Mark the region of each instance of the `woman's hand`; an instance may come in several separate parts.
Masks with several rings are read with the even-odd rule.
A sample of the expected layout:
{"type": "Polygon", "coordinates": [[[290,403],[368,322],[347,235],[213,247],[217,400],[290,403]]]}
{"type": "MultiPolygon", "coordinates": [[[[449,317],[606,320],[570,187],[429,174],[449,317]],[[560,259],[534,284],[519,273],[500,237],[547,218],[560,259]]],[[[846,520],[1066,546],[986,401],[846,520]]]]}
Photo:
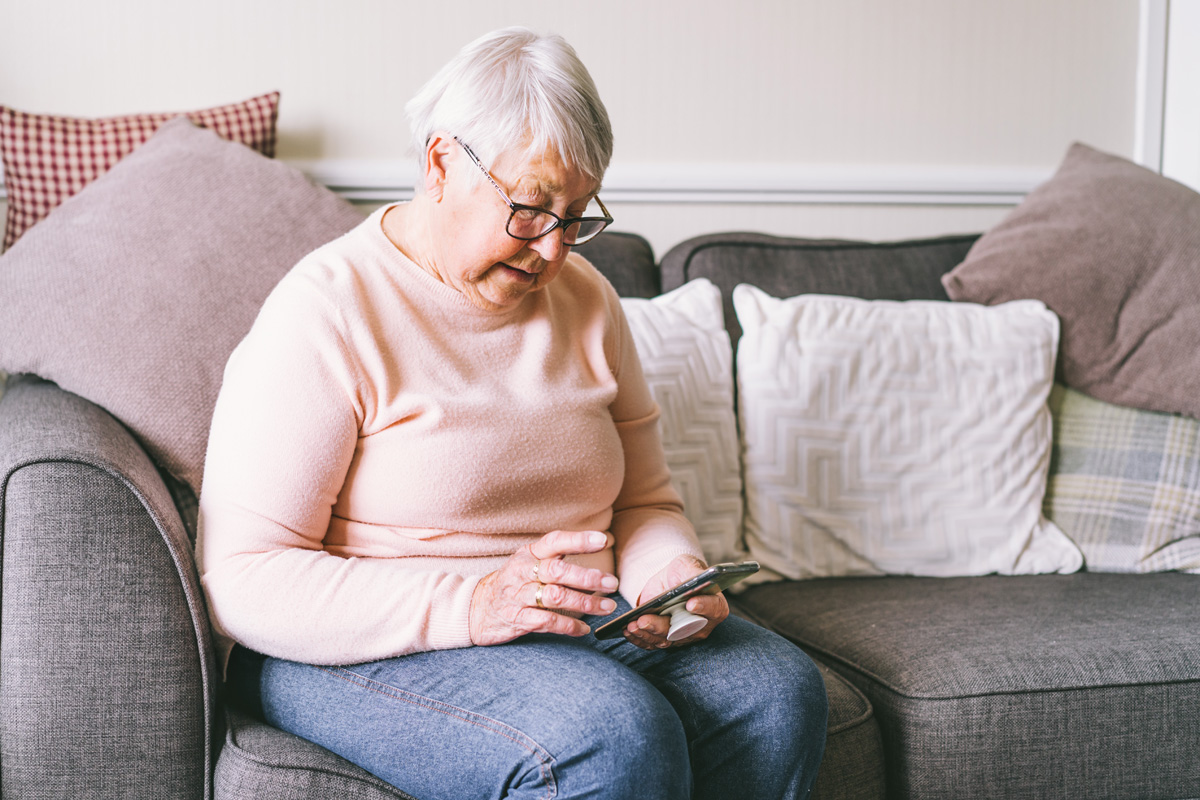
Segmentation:
{"type": "Polygon", "coordinates": [[[484,577],[477,585],[472,598],[469,621],[471,642],[476,645],[493,645],[508,642],[530,632],[556,633],[572,636],[584,636],[591,630],[587,624],[562,612],[595,615],[608,614],[616,608],[615,602],[607,597],[593,596],[593,592],[612,593],[618,586],[617,577],[598,569],[588,568],[562,560],[567,555],[600,552],[610,545],[608,534],[596,531],[552,531],[534,543],[514,553],[500,569],[484,577]]]}
{"type": "MultiPolygon", "coordinates": [[[[708,620],[708,624],[696,634],[676,642],[670,642],[666,639],[670,626],[670,616],[644,614],[628,624],[623,634],[628,641],[637,646],[648,650],[693,643],[707,638],[713,629],[729,615],[729,606],[723,594],[696,594],[686,601],[685,609],[708,620]]],[[[694,556],[682,555],[676,558],[663,570],[651,577],[643,589],[638,600],[639,605],[680,584],[707,568],[704,562],[694,556]]]]}

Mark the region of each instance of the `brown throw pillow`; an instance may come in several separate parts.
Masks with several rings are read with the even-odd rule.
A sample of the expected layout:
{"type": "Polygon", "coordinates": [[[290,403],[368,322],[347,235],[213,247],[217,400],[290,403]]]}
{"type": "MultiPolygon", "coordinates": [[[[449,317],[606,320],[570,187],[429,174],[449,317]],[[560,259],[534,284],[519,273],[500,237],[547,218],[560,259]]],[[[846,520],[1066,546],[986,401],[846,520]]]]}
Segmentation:
{"type": "Polygon", "coordinates": [[[1033,191],[1008,217],[978,240],[962,263],[942,278],[951,299],[992,305],[1019,298],[1040,299],[1060,317],[1062,325],[1059,374],[1063,383],[1098,399],[1117,405],[1200,417],[1200,193],[1123,159],[1074,143],[1054,177],[1033,191]]]}
{"type": "Polygon", "coordinates": [[[199,491],[210,420],[228,356],[250,327],[269,291],[302,256],[360,223],[364,216],[354,207],[289,166],[219,137],[181,117],[164,124],[152,138],[29,230],[0,260],[0,371],[34,373],[102,406],[129,427],[161,466],[199,491]]]}
{"type": "Polygon", "coordinates": [[[279,92],[272,92],[238,103],[188,112],[140,114],[93,119],[34,114],[0,106],[0,158],[3,162],[7,197],[6,225],[3,248],[7,249],[30,227],[45,217],[52,209],[109,169],[122,158],[145,141],[166,121],[184,113],[198,125],[212,129],[225,138],[252,147],[270,158],[274,155],[279,92]]]}

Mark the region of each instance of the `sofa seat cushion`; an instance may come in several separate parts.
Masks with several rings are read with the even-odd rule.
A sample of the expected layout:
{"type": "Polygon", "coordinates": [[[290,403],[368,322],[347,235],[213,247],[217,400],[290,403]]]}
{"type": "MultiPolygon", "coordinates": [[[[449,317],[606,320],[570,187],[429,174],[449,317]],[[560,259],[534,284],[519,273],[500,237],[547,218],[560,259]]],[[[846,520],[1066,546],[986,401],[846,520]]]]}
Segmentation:
{"type": "Polygon", "coordinates": [[[1200,700],[1200,634],[1194,611],[1200,604],[1200,580],[1188,574],[1086,574],[957,578],[837,578],[763,585],[743,592],[736,601],[750,614],[832,665],[871,700],[882,733],[890,797],[1200,797],[1200,719],[1194,711],[1200,700]]]}
{"type": "Polygon", "coordinates": [[[226,740],[216,766],[214,781],[214,800],[326,800],[331,797],[349,800],[414,800],[411,796],[393,787],[359,767],[316,744],[277,729],[237,711],[228,711],[226,740]]]}
{"type": "Polygon", "coordinates": [[[825,752],[811,797],[814,800],[876,800],[884,794],[884,762],[880,730],[871,705],[864,694],[822,662],[816,661],[825,682],[829,711],[825,752]]]}

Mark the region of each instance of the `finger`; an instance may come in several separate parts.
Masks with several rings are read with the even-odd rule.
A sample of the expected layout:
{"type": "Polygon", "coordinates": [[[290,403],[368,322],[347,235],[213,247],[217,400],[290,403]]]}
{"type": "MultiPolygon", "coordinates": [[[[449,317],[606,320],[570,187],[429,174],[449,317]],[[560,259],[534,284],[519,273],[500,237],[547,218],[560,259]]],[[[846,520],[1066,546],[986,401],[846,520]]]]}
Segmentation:
{"type": "Polygon", "coordinates": [[[670,619],[661,615],[647,614],[639,617],[627,626],[627,630],[638,645],[651,649],[669,644],[667,637],[670,625],[670,619]]]}
{"type": "Polygon", "coordinates": [[[656,640],[625,634],[626,640],[631,644],[639,648],[646,650],[652,650],[663,649],[661,644],[656,640]]]}
{"type": "Polygon", "coordinates": [[[609,535],[599,531],[559,531],[549,532],[530,546],[530,551],[535,558],[544,560],[566,555],[598,552],[609,546],[609,535]]]}
{"type": "Polygon", "coordinates": [[[719,595],[697,595],[688,600],[685,607],[691,613],[713,620],[720,620],[728,616],[729,611],[728,604],[724,597],[719,595]]]}
{"type": "Polygon", "coordinates": [[[528,605],[548,609],[573,611],[587,615],[597,615],[608,614],[616,609],[616,602],[609,598],[576,591],[559,584],[530,584],[531,600],[528,605]],[[542,605],[538,606],[539,592],[542,605]]]}
{"type": "Polygon", "coordinates": [[[648,650],[659,649],[660,645],[666,642],[665,637],[655,635],[650,631],[639,627],[636,621],[629,624],[623,634],[624,638],[632,644],[640,648],[648,650]]]}
{"type": "Polygon", "coordinates": [[[524,607],[518,613],[513,622],[522,630],[528,633],[548,633],[565,635],[577,637],[585,635],[590,632],[589,626],[580,620],[556,612],[552,610],[533,607],[524,607]]]}
{"type": "Polygon", "coordinates": [[[537,562],[536,579],[543,583],[560,584],[584,591],[596,591],[613,592],[620,585],[616,576],[598,569],[585,567],[559,558],[541,560],[537,562]]]}

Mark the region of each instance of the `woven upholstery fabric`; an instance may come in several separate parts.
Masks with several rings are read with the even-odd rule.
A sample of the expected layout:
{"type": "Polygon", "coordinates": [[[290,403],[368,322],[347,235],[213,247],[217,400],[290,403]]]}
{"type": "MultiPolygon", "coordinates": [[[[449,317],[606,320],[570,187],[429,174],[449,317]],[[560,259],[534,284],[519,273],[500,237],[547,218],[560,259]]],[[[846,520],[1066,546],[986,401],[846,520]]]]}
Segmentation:
{"type": "Polygon", "coordinates": [[[216,800],[328,800],[332,798],[351,800],[414,800],[409,795],[392,787],[354,764],[315,744],[267,725],[237,711],[229,711],[225,744],[217,763],[214,781],[216,800]]]}
{"type": "Polygon", "coordinates": [[[948,299],[939,278],[961,261],[977,238],[976,234],[884,243],[778,237],[751,233],[725,233],[695,237],[675,246],[662,257],[662,288],[667,291],[700,276],[710,279],[723,291],[725,321],[736,349],[741,333],[732,304],[732,291],[737,284],[748,283],[777,298],[811,293],[854,296],[872,300],[948,299]]]}
{"type": "Polygon", "coordinates": [[[188,112],[139,114],[93,119],[36,114],[0,106],[0,156],[3,162],[7,201],[6,227],[2,250],[10,247],[28,229],[66,199],[73,195],[147,140],[167,120],[182,115],[232,141],[242,143],[271,158],[275,152],[279,92],[273,92],[238,103],[188,112]]]}
{"type": "Polygon", "coordinates": [[[771,584],[750,588],[737,601],[762,621],[828,662],[869,697],[882,730],[889,797],[954,798],[1159,798],[1200,797],[1200,717],[1194,712],[1200,699],[1200,633],[1194,611],[1200,604],[1200,578],[1178,573],[1135,575],[1081,573],[1073,575],[957,578],[842,578],[771,584]]]}
{"type": "Polygon", "coordinates": [[[1179,415],[1139,410],[1108,404],[1057,384],[1049,397],[1054,419],[1053,453],[1044,511],[1082,549],[1088,571],[1139,572],[1174,570],[1200,572],[1200,421],[1179,415]]]}
{"type": "Polygon", "coordinates": [[[0,459],[3,561],[0,618],[0,778],[5,798],[204,798],[209,786],[215,681],[208,624],[185,530],[152,463],[124,428],[103,410],[44,381],[14,378],[0,405],[0,459]]]}
{"type": "Polygon", "coordinates": [[[829,702],[826,747],[812,795],[812,800],[876,800],[884,795],[884,763],[881,735],[871,704],[862,693],[826,665],[818,661],[817,665],[824,679],[829,702]]]}
{"type": "Polygon", "coordinates": [[[1196,278],[1200,256],[1200,193],[1128,160],[1077,143],[1071,146],[1055,174],[1032,192],[1008,216],[979,239],[960,266],[944,277],[945,288],[953,299],[989,305],[1027,297],[1043,301],[1062,320],[1062,343],[1059,361],[1061,382],[1100,400],[1128,407],[1200,416],[1200,281],[1196,278]]]}
{"type": "Polygon", "coordinates": [[[575,248],[578,253],[587,259],[612,283],[618,294],[624,297],[649,298],[657,296],[661,290],[660,274],[650,244],[644,237],[630,233],[606,231],[594,239],[575,248]]]}
{"type": "Polygon", "coordinates": [[[249,329],[269,291],[302,256],[360,223],[363,214],[331,192],[315,185],[295,169],[178,118],[165,123],[152,138],[29,230],[0,260],[0,370],[37,374],[103,407],[127,425],[161,466],[199,491],[211,417],[229,354],[249,329]]]}

